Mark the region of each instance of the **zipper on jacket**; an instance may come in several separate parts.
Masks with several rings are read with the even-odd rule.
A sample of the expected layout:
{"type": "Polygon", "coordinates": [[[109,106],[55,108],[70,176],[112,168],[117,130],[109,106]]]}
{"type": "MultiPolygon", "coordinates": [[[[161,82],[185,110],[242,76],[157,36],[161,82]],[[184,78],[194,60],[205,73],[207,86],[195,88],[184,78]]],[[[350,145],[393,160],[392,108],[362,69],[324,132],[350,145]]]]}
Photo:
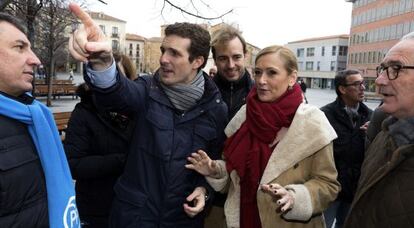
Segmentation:
{"type": "Polygon", "coordinates": [[[233,101],[232,103],[233,99],[233,87],[234,89],[233,84],[235,83],[231,82],[230,91],[230,103],[229,107],[230,105],[229,109],[231,110],[233,106],[233,101]]]}

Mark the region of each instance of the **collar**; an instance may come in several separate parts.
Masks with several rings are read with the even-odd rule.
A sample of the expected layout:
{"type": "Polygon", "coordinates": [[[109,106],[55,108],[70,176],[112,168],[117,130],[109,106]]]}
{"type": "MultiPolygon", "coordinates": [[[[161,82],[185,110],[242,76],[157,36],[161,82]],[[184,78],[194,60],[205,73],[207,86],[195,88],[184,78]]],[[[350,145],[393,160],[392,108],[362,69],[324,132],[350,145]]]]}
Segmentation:
{"type": "Polygon", "coordinates": [[[245,72],[238,81],[229,81],[224,78],[225,77],[218,73],[217,73],[215,77],[213,79],[218,86],[221,87],[230,89],[232,85],[234,90],[235,89],[236,89],[248,87],[250,88],[253,85],[250,74],[245,68],[245,72]]]}
{"type": "Polygon", "coordinates": [[[27,105],[29,105],[33,103],[34,99],[29,93],[25,93],[17,97],[10,95],[1,91],[0,90],[0,94],[1,94],[9,98],[24,104],[27,105]]]}

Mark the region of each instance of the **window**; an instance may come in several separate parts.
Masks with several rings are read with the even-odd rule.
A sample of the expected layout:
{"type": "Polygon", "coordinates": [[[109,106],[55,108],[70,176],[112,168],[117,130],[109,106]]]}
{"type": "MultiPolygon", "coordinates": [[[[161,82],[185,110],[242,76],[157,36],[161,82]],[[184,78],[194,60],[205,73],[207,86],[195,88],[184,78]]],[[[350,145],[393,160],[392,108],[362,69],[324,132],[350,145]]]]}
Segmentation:
{"type": "Polygon", "coordinates": [[[336,70],[341,71],[346,69],[346,62],[344,61],[339,61],[338,64],[338,68],[337,66],[338,69],[336,70]]]}
{"type": "Polygon", "coordinates": [[[130,42],[129,49],[133,49],[133,44],[131,43],[130,42]]]}
{"type": "Polygon", "coordinates": [[[320,61],[318,61],[317,64],[317,71],[320,71],[320,61]]]}
{"type": "Polygon", "coordinates": [[[140,56],[140,46],[141,45],[137,44],[136,49],[136,57],[139,58],[140,56]]]}
{"type": "Polygon", "coordinates": [[[347,56],[348,48],[347,46],[339,46],[339,56],[347,56]]]}
{"type": "Polygon", "coordinates": [[[100,28],[104,34],[106,34],[105,29],[105,25],[99,25],[100,28]]]}
{"type": "Polygon", "coordinates": [[[392,39],[396,39],[397,38],[396,34],[397,36],[396,32],[397,34],[397,26],[398,25],[395,24],[391,25],[390,36],[391,41],[392,39]]]}
{"type": "Polygon", "coordinates": [[[404,24],[402,23],[401,23],[397,25],[397,31],[396,38],[398,38],[398,39],[402,37],[403,35],[404,24]]]}
{"type": "Polygon", "coordinates": [[[303,70],[303,62],[299,61],[301,62],[298,62],[298,67],[299,71],[303,70]]]}
{"type": "Polygon", "coordinates": [[[404,26],[403,35],[405,35],[409,33],[410,31],[409,32],[410,26],[410,22],[408,21],[409,22],[405,22],[404,26]]]}
{"type": "Polygon", "coordinates": [[[332,46],[332,56],[336,56],[336,46],[332,46]]]}
{"type": "Polygon", "coordinates": [[[304,57],[304,48],[300,48],[298,49],[297,50],[297,57],[304,57]]]}
{"type": "Polygon", "coordinates": [[[119,42],[116,40],[112,40],[112,49],[114,50],[118,50],[119,46],[119,42]]]}
{"type": "Polygon", "coordinates": [[[307,61],[306,64],[306,70],[313,70],[313,62],[309,61],[307,61]]]}
{"type": "Polygon", "coordinates": [[[307,48],[306,52],[306,56],[309,57],[315,56],[314,55],[315,48],[307,48]]]}
{"type": "Polygon", "coordinates": [[[335,71],[336,69],[336,61],[331,61],[330,69],[331,71],[335,71]]]}
{"type": "Polygon", "coordinates": [[[112,27],[112,36],[114,37],[118,37],[118,27],[112,27]]]}
{"type": "MultiPolygon", "coordinates": [[[[325,48],[326,47],[322,46],[321,51],[321,56],[325,56],[325,48]]],[[[354,37],[355,37],[355,36],[354,35],[354,37]]]]}

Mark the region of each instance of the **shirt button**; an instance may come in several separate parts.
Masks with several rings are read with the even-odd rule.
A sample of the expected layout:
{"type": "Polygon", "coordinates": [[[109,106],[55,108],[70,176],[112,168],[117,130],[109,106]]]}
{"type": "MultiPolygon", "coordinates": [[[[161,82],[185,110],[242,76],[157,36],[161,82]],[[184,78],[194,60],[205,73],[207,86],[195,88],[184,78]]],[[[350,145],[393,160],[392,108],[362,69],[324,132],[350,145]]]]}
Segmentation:
{"type": "Polygon", "coordinates": [[[220,99],[216,99],[216,103],[220,103],[220,99]]]}

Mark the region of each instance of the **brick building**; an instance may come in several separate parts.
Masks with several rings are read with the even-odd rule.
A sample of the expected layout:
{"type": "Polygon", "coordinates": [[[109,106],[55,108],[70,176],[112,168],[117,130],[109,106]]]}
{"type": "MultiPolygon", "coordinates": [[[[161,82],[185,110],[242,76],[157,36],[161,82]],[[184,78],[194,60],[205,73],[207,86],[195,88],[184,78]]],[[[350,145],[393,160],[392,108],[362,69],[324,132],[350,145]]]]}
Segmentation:
{"type": "Polygon", "coordinates": [[[398,42],[401,37],[410,32],[414,31],[414,0],[345,0],[353,4],[348,61],[347,66],[349,68],[359,69],[367,82],[367,91],[375,92],[375,86],[374,82],[376,77],[375,69],[379,64],[389,49],[398,42]]]}

